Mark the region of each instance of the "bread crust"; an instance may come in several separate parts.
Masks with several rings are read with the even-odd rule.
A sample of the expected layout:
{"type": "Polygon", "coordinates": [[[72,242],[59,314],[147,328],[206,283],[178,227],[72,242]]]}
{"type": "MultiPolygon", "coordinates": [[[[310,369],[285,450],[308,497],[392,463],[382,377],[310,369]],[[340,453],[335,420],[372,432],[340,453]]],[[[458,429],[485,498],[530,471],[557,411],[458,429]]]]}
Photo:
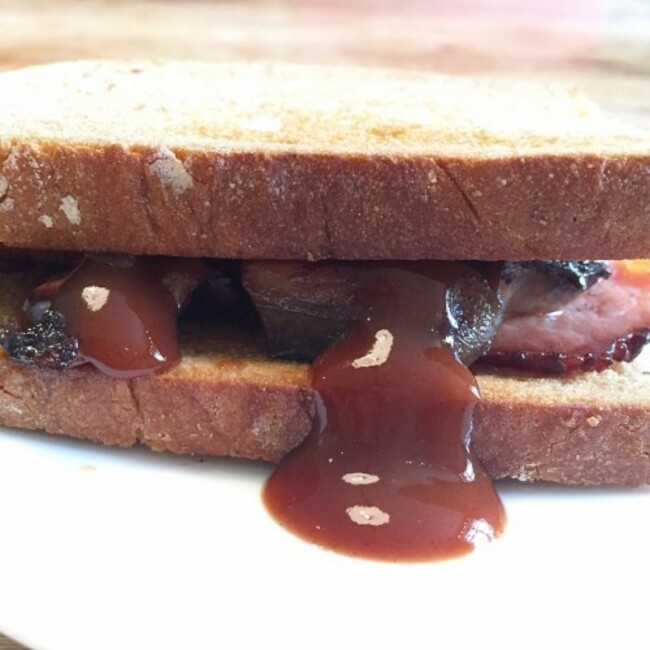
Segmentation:
{"type": "Polygon", "coordinates": [[[487,161],[426,156],[366,156],[256,152],[200,153],[178,150],[173,153],[194,180],[191,187],[177,195],[166,190],[151,168],[160,152],[145,148],[129,149],[113,145],[86,151],[58,145],[3,148],[0,143],[0,158],[14,155],[11,166],[5,164],[2,173],[8,188],[0,204],[0,242],[12,247],[51,250],[115,251],[143,254],[259,259],[600,259],[644,258],[650,256],[650,153],[646,156],[530,156],[487,161]]]}
{"type": "Polygon", "coordinates": [[[399,72],[275,65],[140,64],[86,62],[42,67],[3,75],[4,102],[0,108],[0,242],[16,247],[238,258],[305,259],[556,259],[633,258],[650,256],[650,136],[606,120],[575,89],[560,89],[399,72]],[[33,116],[15,97],[46,85],[53,98],[33,116]],[[200,95],[195,109],[168,87],[200,95]],[[310,103],[295,94],[301,84],[318,99],[310,103]],[[486,117],[474,108],[484,101],[486,117]],[[516,114],[533,111],[530,121],[516,114]]]}
{"type": "Polygon", "coordinates": [[[650,387],[650,373],[644,371],[645,362],[618,365],[601,373],[584,373],[564,378],[550,377],[537,377],[515,372],[479,371],[477,375],[483,398],[476,407],[475,415],[474,448],[493,478],[510,477],[525,481],[541,480],[569,484],[606,484],[636,486],[650,484],[650,405],[647,400],[650,387]]]}
{"type": "MultiPolygon", "coordinates": [[[[183,361],[174,369],[162,374],[128,380],[110,379],[88,366],[60,372],[25,367],[4,358],[0,361],[0,424],[12,427],[35,429],[126,447],[141,443],[159,451],[207,456],[223,454],[276,462],[303,440],[316,424],[316,405],[307,365],[287,362],[273,362],[265,359],[262,342],[253,338],[246,339],[219,331],[213,338],[186,338],[183,361]]],[[[565,379],[532,377],[515,373],[477,373],[483,398],[475,411],[473,441],[475,451],[493,478],[511,477],[521,480],[543,480],[571,484],[645,485],[650,483],[650,424],[649,413],[650,376],[633,367],[565,379]]]]}

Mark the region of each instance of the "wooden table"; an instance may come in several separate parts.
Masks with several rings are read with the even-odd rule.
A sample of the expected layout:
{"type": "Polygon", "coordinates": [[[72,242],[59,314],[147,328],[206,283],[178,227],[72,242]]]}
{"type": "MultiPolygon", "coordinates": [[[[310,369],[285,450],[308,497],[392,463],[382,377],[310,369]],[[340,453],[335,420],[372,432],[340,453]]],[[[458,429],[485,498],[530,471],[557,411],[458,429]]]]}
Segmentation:
{"type": "MultiPolygon", "coordinates": [[[[97,0],[89,1],[59,0],[0,0],[0,70],[36,63],[82,57],[170,57],[215,59],[265,59],[407,67],[458,73],[503,73],[576,82],[606,107],[641,124],[650,125],[650,6],[642,0],[575,0],[563,3],[546,3],[541,0],[503,0],[499,3],[474,0],[286,0],[224,2],[193,1],[182,2],[97,0]]],[[[20,646],[0,635],[0,650],[15,650],[20,646]]]]}

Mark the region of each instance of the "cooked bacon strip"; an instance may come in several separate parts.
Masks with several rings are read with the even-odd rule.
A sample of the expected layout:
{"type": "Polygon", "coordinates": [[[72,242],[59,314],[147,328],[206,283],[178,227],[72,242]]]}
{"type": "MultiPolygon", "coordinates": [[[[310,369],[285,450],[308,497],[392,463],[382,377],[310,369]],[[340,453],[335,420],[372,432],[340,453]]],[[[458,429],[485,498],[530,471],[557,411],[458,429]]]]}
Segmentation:
{"type": "Polygon", "coordinates": [[[563,374],[578,371],[603,371],[615,362],[628,362],[633,360],[650,340],[650,329],[645,329],[619,338],[611,342],[607,348],[599,351],[580,353],[540,352],[523,352],[493,351],[484,357],[480,362],[493,366],[511,368],[547,374],[563,374]]]}
{"type": "MultiPolygon", "coordinates": [[[[562,373],[578,370],[602,370],[614,362],[632,360],[650,339],[650,263],[611,263],[612,277],[607,280],[608,268],[600,262],[578,263],[580,272],[587,272],[587,291],[582,291],[564,277],[566,263],[506,264],[502,275],[501,290],[507,303],[506,316],[485,359],[487,363],[548,373],[562,373]]],[[[272,355],[309,360],[344,333],[354,311],[355,265],[336,263],[325,264],[255,262],[244,265],[243,283],[253,299],[265,326],[272,355]]],[[[461,347],[484,351],[499,319],[498,308],[495,304],[489,310],[478,298],[484,292],[470,288],[468,297],[455,301],[461,307],[463,327],[456,333],[459,339],[478,331],[480,341],[461,341],[461,347]]]]}
{"type": "Polygon", "coordinates": [[[629,263],[613,262],[612,277],[608,280],[597,283],[588,290],[576,295],[571,302],[555,312],[506,317],[498,331],[490,350],[484,360],[493,365],[512,367],[548,373],[562,373],[577,370],[602,370],[616,361],[631,361],[650,339],[650,265],[636,262],[636,268],[629,263]]]}
{"type": "Polygon", "coordinates": [[[506,307],[506,316],[519,316],[556,311],[573,300],[582,292],[592,287],[598,282],[609,277],[611,273],[610,264],[605,261],[562,261],[554,260],[550,261],[504,262],[500,275],[499,290],[506,307]]]}

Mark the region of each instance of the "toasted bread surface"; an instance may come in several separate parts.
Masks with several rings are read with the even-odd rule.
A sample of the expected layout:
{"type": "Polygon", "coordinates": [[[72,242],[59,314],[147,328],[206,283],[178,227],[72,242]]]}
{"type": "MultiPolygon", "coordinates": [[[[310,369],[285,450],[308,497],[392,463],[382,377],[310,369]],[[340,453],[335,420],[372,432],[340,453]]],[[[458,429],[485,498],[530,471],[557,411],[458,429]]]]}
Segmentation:
{"type": "Polygon", "coordinates": [[[109,62],[87,61],[49,65],[5,73],[0,77],[0,243],[20,247],[242,258],[341,259],[453,259],[616,258],[649,256],[650,136],[607,119],[575,89],[488,78],[476,79],[382,70],[273,64],[211,64],[195,62],[109,62]]]}
{"type": "MultiPolygon", "coordinates": [[[[227,455],[277,461],[303,440],[316,424],[316,404],[307,364],[268,360],[261,337],[228,328],[197,329],[185,335],[182,362],[169,372],[130,380],[112,379],[87,366],[60,372],[24,366],[4,358],[0,359],[0,423],[6,426],[45,430],[112,445],[129,446],[140,442],[158,451],[204,455],[227,455]]],[[[565,378],[541,378],[512,373],[478,371],[478,380],[483,397],[474,414],[473,446],[491,476],[565,483],[638,485],[650,483],[650,376],[633,363],[600,373],[591,373],[565,378]]]]}

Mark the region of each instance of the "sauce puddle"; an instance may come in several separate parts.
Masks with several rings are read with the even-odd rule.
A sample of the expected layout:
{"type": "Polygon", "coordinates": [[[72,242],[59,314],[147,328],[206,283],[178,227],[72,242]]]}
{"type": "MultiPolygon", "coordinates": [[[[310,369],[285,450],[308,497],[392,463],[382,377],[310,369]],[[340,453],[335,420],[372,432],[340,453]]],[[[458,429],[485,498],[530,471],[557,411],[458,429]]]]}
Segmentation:
{"type": "Polygon", "coordinates": [[[307,541],[344,554],[386,561],[420,561],[460,556],[502,533],[505,522],[504,509],[486,473],[470,449],[473,409],[480,396],[473,374],[455,357],[449,333],[449,287],[463,266],[450,263],[415,263],[396,266],[370,267],[363,274],[358,295],[362,314],[342,341],[325,350],[312,365],[313,385],[319,397],[319,427],[295,450],[282,461],[265,486],[264,499],[268,509],[281,525],[307,541]]]}

